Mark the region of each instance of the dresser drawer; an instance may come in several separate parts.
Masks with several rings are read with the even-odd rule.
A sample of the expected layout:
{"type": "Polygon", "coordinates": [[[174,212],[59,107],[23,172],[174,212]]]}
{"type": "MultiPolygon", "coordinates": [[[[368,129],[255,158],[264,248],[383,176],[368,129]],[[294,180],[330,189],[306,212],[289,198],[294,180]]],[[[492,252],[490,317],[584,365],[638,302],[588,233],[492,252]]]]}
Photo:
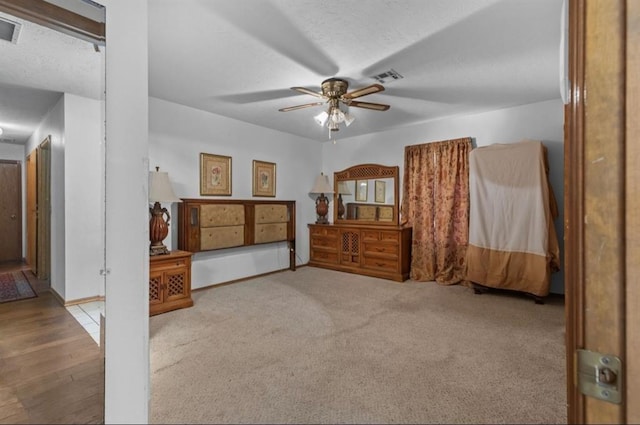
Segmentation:
{"type": "Polygon", "coordinates": [[[363,245],[364,246],[363,250],[365,255],[370,254],[377,255],[375,254],[390,256],[397,258],[399,251],[399,246],[396,244],[390,243],[368,242],[364,242],[363,245]]]}
{"type": "Polygon", "coordinates": [[[362,267],[370,269],[382,270],[386,271],[395,272],[399,271],[399,263],[397,259],[390,259],[375,257],[365,256],[363,258],[362,267]]]}
{"type": "Polygon", "coordinates": [[[320,236],[333,238],[337,238],[339,234],[339,229],[335,228],[319,226],[312,226],[311,229],[310,233],[312,237],[315,236],[320,236]]]}
{"type": "Polygon", "coordinates": [[[311,241],[311,248],[324,248],[333,250],[337,250],[337,239],[332,237],[324,237],[312,236],[311,241]]]}
{"type": "Polygon", "coordinates": [[[362,233],[363,241],[377,241],[392,242],[399,243],[399,232],[390,231],[370,230],[363,230],[362,233]]]}
{"type": "Polygon", "coordinates": [[[338,264],[338,253],[334,251],[330,251],[317,249],[312,249],[310,258],[313,261],[331,264],[338,264]]]}
{"type": "Polygon", "coordinates": [[[182,268],[186,267],[189,263],[190,266],[190,259],[168,259],[170,260],[155,261],[153,264],[153,269],[157,271],[172,270],[170,269],[182,268]]]}

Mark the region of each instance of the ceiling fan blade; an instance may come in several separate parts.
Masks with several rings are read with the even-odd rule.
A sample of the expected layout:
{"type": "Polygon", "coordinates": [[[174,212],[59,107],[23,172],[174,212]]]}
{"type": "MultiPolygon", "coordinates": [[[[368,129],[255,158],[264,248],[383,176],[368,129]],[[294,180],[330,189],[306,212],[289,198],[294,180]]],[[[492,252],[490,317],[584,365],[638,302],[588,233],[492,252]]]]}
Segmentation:
{"type": "Polygon", "coordinates": [[[348,105],[349,106],[359,107],[373,110],[384,111],[388,110],[390,107],[390,105],[376,103],[364,102],[352,101],[348,103],[348,105]]]}
{"type": "Polygon", "coordinates": [[[385,90],[383,86],[379,84],[374,84],[369,86],[358,89],[344,94],[343,97],[347,99],[352,99],[366,95],[375,93],[380,92],[385,90]]]}
{"type": "Polygon", "coordinates": [[[316,97],[325,98],[325,97],[322,93],[313,91],[309,89],[302,87],[291,87],[292,90],[294,90],[307,94],[311,95],[316,97]]]}
{"type": "Polygon", "coordinates": [[[312,103],[294,106],[279,109],[279,111],[284,112],[315,106],[322,105],[325,103],[323,102],[314,102],[316,103],[312,103]]]}

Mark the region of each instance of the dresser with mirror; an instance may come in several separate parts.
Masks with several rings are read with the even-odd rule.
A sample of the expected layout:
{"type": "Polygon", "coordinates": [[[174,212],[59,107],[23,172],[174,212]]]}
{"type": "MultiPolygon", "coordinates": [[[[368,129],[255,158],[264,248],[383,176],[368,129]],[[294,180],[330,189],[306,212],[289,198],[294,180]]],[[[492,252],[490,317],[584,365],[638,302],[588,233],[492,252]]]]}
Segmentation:
{"type": "Polygon", "coordinates": [[[309,224],[310,234],[310,258],[309,265],[399,281],[408,280],[410,268],[412,228],[399,225],[399,167],[374,164],[360,164],[334,173],[333,224],[309,224]]]}

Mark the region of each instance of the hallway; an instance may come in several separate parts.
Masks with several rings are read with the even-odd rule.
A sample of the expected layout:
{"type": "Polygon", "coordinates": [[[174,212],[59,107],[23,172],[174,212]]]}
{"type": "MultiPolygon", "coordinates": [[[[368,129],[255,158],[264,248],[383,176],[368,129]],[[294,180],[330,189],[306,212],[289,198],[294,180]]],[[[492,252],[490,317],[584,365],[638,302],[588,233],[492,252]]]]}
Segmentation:
{"type": "Polygon", "coordinates": [[[0,423],[102,423],[104,403],[104,360],[99,346],[70,312],[61,305],[49,291],[47,282],[39,281],[26,266],[20,264],[0,265],[0,272],[23,270],[38,296],[34,298],[0,304],[0,407],[0,423]]]}

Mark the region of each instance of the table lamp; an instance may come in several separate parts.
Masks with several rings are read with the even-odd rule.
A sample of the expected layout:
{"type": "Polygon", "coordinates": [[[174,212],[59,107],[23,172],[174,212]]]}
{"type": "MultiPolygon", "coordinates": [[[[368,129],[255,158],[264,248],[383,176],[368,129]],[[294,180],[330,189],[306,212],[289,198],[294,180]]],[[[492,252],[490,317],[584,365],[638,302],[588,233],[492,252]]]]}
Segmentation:
{"type": "Polygon", "coordinates": [[[149,202],[153,204],[153,208],[148,208],[151,215],[149,226],[150,242],[150,255],[158,255],[169,254],[169,249],[162,243],[168,234],[168,229],[170,216],[166,208],[161,207],[161,202],[182,202],[174,193],[167,172],[160,172],[158,166],[155,171],[149,171],[149,202]],[[166,214],[166,222],[163,216],[166,214]]]}
{"type": "Polygon", "coordinates": [[[327,214],[328,212],[328,205],[329,201],[325,194],[325,193],[329,193],[333,194],[334,192],[329,182],[328,177],[321,173],[316,179],[313,187],[310,192],[312,194],[319,194],[316,200],[316,207],[317,219],[316,224],[328,224],[327,214]]]}

